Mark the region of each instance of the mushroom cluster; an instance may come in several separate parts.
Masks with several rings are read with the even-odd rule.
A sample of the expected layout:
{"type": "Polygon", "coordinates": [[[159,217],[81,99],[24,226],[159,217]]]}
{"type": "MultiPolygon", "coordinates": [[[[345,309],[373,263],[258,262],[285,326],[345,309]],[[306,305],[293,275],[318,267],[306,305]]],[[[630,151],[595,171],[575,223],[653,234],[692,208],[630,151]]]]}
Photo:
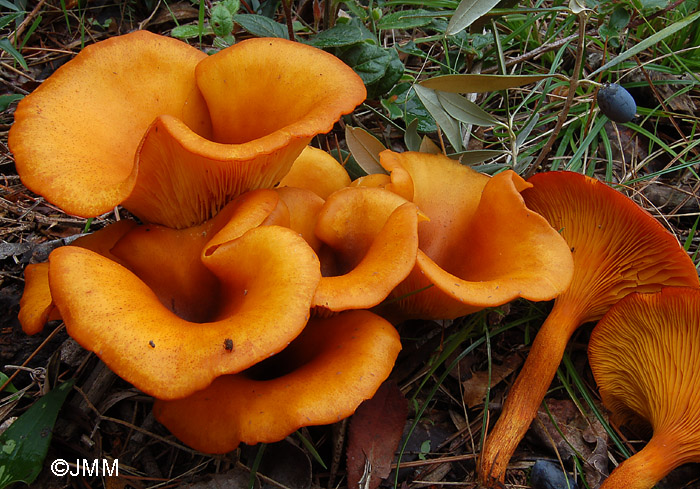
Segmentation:
{"type": "Polygon", "coordinates": [[[97,355],[118,375],[155,399],[155,416],[186,444],[205,452],[227,452],[239,444],[276,441],[302,426],[331,423],[348,416],[388,377],[402,345],[392,324],[368,308],[426,285],[417,277],[424,274],[437,291],[416,294],[417,306],[401,300],[398,314],[408,317],[453,317],[522,297],[549,300],[565,289],[573,272],[567,244],[543,218],[526,207],[519,192],[530,186],[511,171],[490,179],[442,156],[385,152],[381,162],[392,175],[352,183],[342,166],[326,152],[306,146],[314,135],[325,131],[366,97],[359,76],[336,58],[312,47],[279,39],[248,40],[208,57],[182,42],[145,32],[137,32],[88,46],[19,104],[9,140],[23,183],[66,212],[85,217],[97,216],[120,204],[140,220],[124,219],[52,252],[48,262],[28,265],[19,318],[25,333],[38,333],[50,319],[62,319],[70,336],[97,355]],[[439,190],[446,199],[442,203],[429,195],[439,190]]]}
{"type": "Polygon", "coordinates": [[[184,443],[203,452],[224,453],[243,443],[276,442],[302,426],[332,423],[352,414],[390,374],[402,345],[392,322],[409,318],[451,319],[522,298],[534,301],[556,300],[554,309],[537,337],[526,364],[481,455],[481,476],[485,483],[502,480],[506,464],[550,383],[568,338],[580,323],[599,319],[616,302],[633,292],[654,292],[665,286],[699,286],[695,267],[670,234],[626,197],[593,179],[565,172],[551,172],[525,181],[511,170],[489,177],[440,154],[381,152],[380,163],[386,172],[351,180],[343,166],[327,153],[307,144],[362,102],[367,93],[358,75],[327,52],[282,39],[252,39],[208,56],[179,41],[142,31],[104,41],[86,48],[19,104],[9,141],[23,183],[68,213],[91,218],[121,205],[139,220],[124,219],[51,252],[48,262],[28,265],[19,319],[26,334],[37,334],[49,320],[62,319],[69,334],[122,378],[155,398],[154,416],[184,443]]]}

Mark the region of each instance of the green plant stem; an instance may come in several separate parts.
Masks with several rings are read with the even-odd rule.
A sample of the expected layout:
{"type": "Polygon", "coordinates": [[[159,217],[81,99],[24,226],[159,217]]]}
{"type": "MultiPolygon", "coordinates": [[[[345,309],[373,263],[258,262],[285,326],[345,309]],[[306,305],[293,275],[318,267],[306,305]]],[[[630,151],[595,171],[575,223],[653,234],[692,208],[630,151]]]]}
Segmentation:
{"type": "Polygon", "coordinates": [[[538,157],[526,170],[523,174],[523,178],[527,179],[535,173],[549,154],[566,120],[570,108],[573,102],[578,84],[583,58],[585,41],[586,23],[586,16],[585,12],[578,13],[579,19],[579,30],[578,34],[579,42],[577,48],[575,64],[573,72],[569,80],[569,91],[563,108],[560,113],[552,133],[540,153],[538,157]]]}

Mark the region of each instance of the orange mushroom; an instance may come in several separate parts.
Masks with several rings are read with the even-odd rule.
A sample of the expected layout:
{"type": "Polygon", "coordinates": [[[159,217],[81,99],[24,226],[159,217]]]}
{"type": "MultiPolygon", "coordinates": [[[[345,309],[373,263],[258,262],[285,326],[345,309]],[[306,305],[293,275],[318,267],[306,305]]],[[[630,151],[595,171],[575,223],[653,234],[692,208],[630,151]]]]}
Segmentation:
{"type": "Polygon", "coordinates": [[[609,310],[594,329],[589,344],[589,361],[604,404],[612,413],[613,422],[620,424],[642,424],[653,429],[653,435],[646,446],[616,468],[599,488],[604,489],[650,489],[676,467],[689,462],[700,462],[700,341],[700,289],[670,287],[653,294],[631,294],[609,310]]]}
{"type": "Polygon", "coordinates": [[[155,417],[180,440],[199,451],[210,453],[223,453],[233,450],[242,442],[248,444],[279,441],[300,427],[333,423],[351,415],[363,400],[371,398],[390,372],[401,347],[397,332],[390,323],[368,311],[347,311],[326,319],[313,318],[298,338],[279,354],[239,374],[219,377],[208,387],[185,398],[171,401],[156,400],[154,407],[155,417]]]}
{"type": "MultiPolygon", "coordinates": [[[[85,348],[94,352],[117,374],[148,394],[164,399],[183,397],[203,388],[220,375],[238,372],[281,350],[302,331],[307,321],[312,298],[320,277],[319,263],[312,249],[292,230],[278,226],[265,226],[249,230],[239,238],[221,245],[201,260],[217,279],[193,281],[191,287],[200,287],[197,297],[208,296],[208,308],[196,308],[207,315],[194,322],[179,317],[159,300],[158,293],[131,271],[96,253],[76,247],[62,247],[51,253],[49,261],[49,279],[52,297],[66,325],[68,333],[85,348]],[[235,353],[221,345],[230,340],[235,353]]],[[[168,266],[183,266],[175,261],[168,266]]]]}
{"type": "MultiPolygon", "coordinates": [[[[135,273],[155,291],[163,304],[181,317],[193,320],[206,315],[216,298],[211,293],[211,288],[203,285],[216,283],[216,277],[201,263],[200,254],[205,245],[209,254],[221,244],[239,237],[246,231],[260,225],[278,224],[287,227],[289,223],[289,216],[285,205],[280,203],[278,194],[274,190],[261,189],[247,193],[235,199],[214,218],[196,227],[178,230],[155,225],[138,226],[133,220],[122,220],[94,233],[77,238],[70,246],[81,247],[95,252],[127,268],[135,273]]],[[[26,266],[25,275],[25,289],[20,302],[19,320],[26,334],[38,334],[49,319],[61,319],[54,306],[49,283],[49,262],[26,266]]]]}
{"type": "Polygon", "coordinates": [[[570,247],[574,258],[574,276],[569,289],[555,300],[553,309],[537,334],[521,372],[509,392],[499,419],[486,440],[480,457],[479,476],[485,487],[493,487],[503,481],[509,460],[533,419],[556,372],[569,338],[581,324],[598,320],[614,304],[631,292],[654,292],[665,286],[698,286],[698,275],[692,262],[675,238],[649,214],[625,196],[596,180],[573,172],[549,172],[533,176],[528,182],[533,186],[523,192],[527,206],[546,217],[554,229],[558,229],[570,247]]]}
{"type": "Polygon", "coordinates": [[[294,187],[307,189],[312,191],[325,200],[334,192],[350,185],[351,181],[347,172],[339,162],[331,155],[319,149],[307,146],[293,164],[290,170],[279,183],[279,187],[294,187]]]}
{"type": "Polygon", "coordinates": [[[520,192],[531,186],[510,170],[490,178],[442,155],[408,152],[400,154],[385,150],[380,155],[381,165],[391,173],[389,181],[384,178],[363,181],[378,184],[415,204],[430,220],[419,224],[419,248],[415,267],[409,276],[392,292],[392,297],[400,299],[398,306],[403,317],[443,319],[459,317],[487,307],[498,306],[519,297],[535,300],[549,300],[565,290],[571,278],[573,266],[570,252],[565,242],[543,217],[534,212],[524,204],[520,192]]]}
{"type": "MultiPolygon", "coordinates": [[[[20,303],[20,309],[18,317],[23,330],[26,334],[33,335],[41,332],[48,321],[61,319],[59,314],[53,302],[49,285],[49,262],[40,263],[27,265],[24,272],[25,286],[20,303]]],[[[80,247],[91,250],[117,261],[116,257],[111,254],[110,250],[119,239],[136,226],[136,222],[129,220],[122,220],[98,231],[81,237],[75,240],[70,246],[80,247]]]]}
{"type": "Polygon", "coordinates": [[[26,186],[72,214],[88,217],[106,213],[119,203],[146,221],[184,229],[212,217],[231,199],[250,189],[272,187],[279,181],[314,135],[328,131],[341,115],[352,111],[367,95],[362,81],[350,68],[331,55],[313,47],[280,39],[252,39],[238,43],[210,57],[179,41],[142,30],[88,46],[18,105],[9,139],[19,173],[26,186]]]}
{"type": "Polygon", "coordinates": [[[389,191],[376,188],[348,187],[333,193],[328,199],[318,215],[315,231],[316,235],[326,246],[319,252],[323,276],[314,297],[314,303],[319,313],[371,308],[383,301],[414,267],[418,245],[418,221],[422,220],[415,205],[389,191]]]}

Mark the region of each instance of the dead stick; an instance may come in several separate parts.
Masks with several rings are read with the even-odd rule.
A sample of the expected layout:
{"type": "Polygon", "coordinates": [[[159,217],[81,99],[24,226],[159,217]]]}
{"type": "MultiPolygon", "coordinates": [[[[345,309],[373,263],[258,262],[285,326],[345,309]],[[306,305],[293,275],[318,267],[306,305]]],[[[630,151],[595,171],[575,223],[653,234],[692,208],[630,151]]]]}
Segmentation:
{"type": "Polygon", "coordinates": [[[529,166],[522,176],[526,179],[535,173],[545,159],[549,154],[566,120],[570,108],[574,99],[579,80],[583,57],[585,41],[585,25],[586,21],[585,12],[579,13],[579,43],[577,49],[575,65],[572,75],[569,80],[569,91],[563,108],[560,113],[555,126],[550,136],[535,162],[529,166]]]}

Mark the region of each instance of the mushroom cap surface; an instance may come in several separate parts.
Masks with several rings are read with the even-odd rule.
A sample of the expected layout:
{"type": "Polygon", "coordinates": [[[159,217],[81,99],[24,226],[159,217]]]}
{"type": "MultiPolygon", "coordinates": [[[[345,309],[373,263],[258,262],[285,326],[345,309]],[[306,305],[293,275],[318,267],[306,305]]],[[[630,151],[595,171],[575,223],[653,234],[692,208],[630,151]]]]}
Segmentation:
{"type": "Polygon", "coordinates": [[[511,170],[492,177],[479,173],[444,156],[413,152],[397,153],[385,151],[380,154],[381,165],[391,173],[389,182],[384,178],[362,181],[378,184],[414,203],[429,220],[418,224],[419,245],[416,266],[408,277],[392,292],[392,297],[399,298],[398,306],[403,317],[441,319],[455,318],[488,307],[501,305],[519,297],[535,300],[550,300],[565,290],[571,280],[573,264],[568,246],[544,218],[526,206],[519,192],[530,186],[511,170]]]}
{"type": "Polygon", "coordinates": [[[364,85],[352,69],[330,54],[309,46],[281,39],[249,39],[209,56],[182,42],[143,30],[100,42],[85,48],[19,104],[9,140],[23,183],[69,213],[85,217],[100,215],[121,204],[145,221],[177,228],[191,227],[213,216],[233,198],[250,189],[276,186],[314,135],[329,131],[341,115],[351,112],[366,96],[364,85]]]}
{"type": "Polygon", "coordinates": [[[247,444],[264,443],[279,441],[300,427],[334,423],[351,415],[363,400],[371,398],[390,373],[401,346],[398,334],[390,323],[369,311],[356,310],[343,312],[329,318],[313,318],[299,337],[280,353],[252,369],[238,374],[219,377],[207,388],[182,399],[171,401],[155,400],[154,414],[175,436],[191,447],[207,453],[223,453],[233,450],[242,442],[247,444]]]}
{"type": "MultiPolygon", "coordinates": [[[[208,313],[195,321],[184,319],[172,312],[170,299],[163,300],[164,294],[173,293],[168,282],[178,283],[179,270],[160,272],[175,278],[164,283],[156,276],[142,272],[156,290],[124,266],[89,250],[68,246],[53,251],[49,260],[49,282],[53,299],[66,325],[68,333],[85,348],[94,352],[118,375],[154,397],[172,399],[186,396],[209,385],[213,379],[221,375],[240,371],[281,350],[302,331],[309,317],[311,302],[320,278],[319,262],[314,252],[303,239],[290,229],[273,225],[250,229],[234,240],[223,243],[205,253],[197,235],[193,236],[194,245],[183,244],[178,250],[187,250],[190,255],[171,262],[169,266],[196,272],[184,295],[209,296],[215,299],[207,310],[187,310],[189,314],[208,313]],[[230,354],[223,345],[226,339],[232,341],[235,354],[230,354]],[[204,266],[191,264],[200,258],[204,266]]],[[[153,233],[154,249],[174,243],[165,232],[153,233]]],[[[136,268],[145,267],[149,261],[136,257],[136,268]]],[[[172,295],[172,301],[182,298],[184,294],[172,295]]],[[[183,238],[182,231],[169,230],[183,238]]]]}
{"type": "Polygon", "coordinates": [[[351,181],[347,171],[333,156],[322,150],[312,147],[308,145],[294,162],[290,170],[279,183],[279,187],[289,187],[304,188],[312,191],[325,200],[334,192],[350,185],[351,181]]]}
{"type": "Polygon", "coordinates": [[[314,304],[320,312],[371,308],[383,301],[401,281],[405,279],[414,267],[418,245],[418,223],[420,219],[417,206],[394,193],[380,188],[348,187],[334,192],[325,203],[318,215],[315,232],[317,237],[324,243],[327,253],[321,253],[322,277],[314,298],[314,304]]]}

